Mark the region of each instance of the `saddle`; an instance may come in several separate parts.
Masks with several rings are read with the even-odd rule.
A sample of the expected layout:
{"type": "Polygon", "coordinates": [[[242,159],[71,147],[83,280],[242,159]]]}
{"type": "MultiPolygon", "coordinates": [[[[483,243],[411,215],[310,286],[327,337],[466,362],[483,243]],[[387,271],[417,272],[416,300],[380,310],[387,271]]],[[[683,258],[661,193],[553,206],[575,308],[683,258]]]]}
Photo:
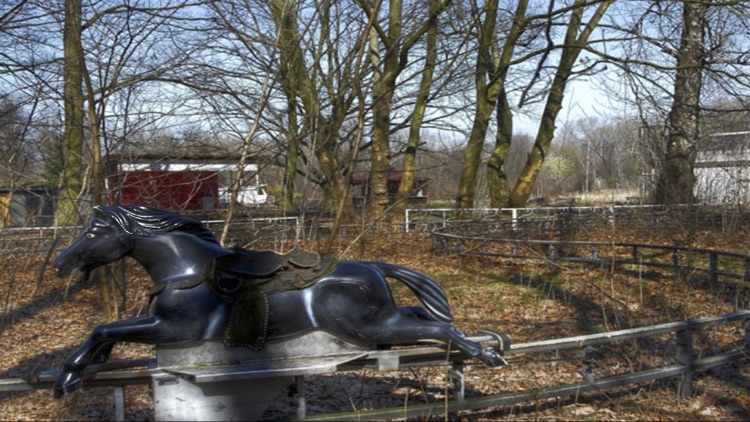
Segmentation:
{"type": "Polygon", "coordinates": [[[268,326],[268,295],[285,291],[306,288],[336,269],[337,260],[329,255],[321,255],[296,248],[286,254],[280,254],[270,251],[255,251],[239,249],[233,249],[231,254],[219,257],[207,269],[204,280],[215,294],[235,300],[230,313],[229,321],[224,333],[224,344],[231,347],[244,346],[256,351],[262,350],[265,346],[268,326]]]}
{"type": "Polygon", "coordinates": [[[249,288],[258,287],[268,294],[289,290],[305,288],[332,271],[337,261],[330,255],[322,255],[296,248],[286,254],[278,254],[272,251],[256,251],[240,249],[231,249],[231,254],[218,257],[208,269],[209,276],[205,279],[216,295],[227,297],[236,297],[236,293],[249,288]]]}

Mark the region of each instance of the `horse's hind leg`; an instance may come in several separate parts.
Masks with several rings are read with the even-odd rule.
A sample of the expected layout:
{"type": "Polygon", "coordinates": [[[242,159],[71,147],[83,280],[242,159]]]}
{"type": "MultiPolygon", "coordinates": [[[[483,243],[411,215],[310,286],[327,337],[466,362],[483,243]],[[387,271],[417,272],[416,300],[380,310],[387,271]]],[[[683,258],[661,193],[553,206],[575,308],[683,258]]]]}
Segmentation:
{"type": "Polygon", "coordinates": [[[378,344],[408,344],[430,339],[444,342],[470,356],[478,359],[489,366],[499,366],[505,364],[504,360],[495,350],[483,348],[480,344],[468,339],[465,334],[459,331],[451,325],[435,320],[420,308],[413,308],[399,308],[397,316],[388,319],[389,323],[381,325],[375,324],[361,327],[362,334],[368,337],[378,344]]]}

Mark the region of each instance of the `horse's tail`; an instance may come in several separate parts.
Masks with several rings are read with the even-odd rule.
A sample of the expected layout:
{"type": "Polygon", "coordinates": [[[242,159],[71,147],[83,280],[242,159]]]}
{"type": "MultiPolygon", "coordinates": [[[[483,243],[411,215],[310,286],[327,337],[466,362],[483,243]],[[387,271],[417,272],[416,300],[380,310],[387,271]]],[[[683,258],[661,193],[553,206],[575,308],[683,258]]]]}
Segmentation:
{"type": "Polygon", "coordinates": [[[438,320],[448,323],[452,322],[453,318],[447,298],[444,291],[435,281],[420,273],[398,265],[378,262],[371,262],[370,264],[380,271],[384,276],[393,278],[398,280],[405,284],[419,299],[422,303],[438,320]]]}

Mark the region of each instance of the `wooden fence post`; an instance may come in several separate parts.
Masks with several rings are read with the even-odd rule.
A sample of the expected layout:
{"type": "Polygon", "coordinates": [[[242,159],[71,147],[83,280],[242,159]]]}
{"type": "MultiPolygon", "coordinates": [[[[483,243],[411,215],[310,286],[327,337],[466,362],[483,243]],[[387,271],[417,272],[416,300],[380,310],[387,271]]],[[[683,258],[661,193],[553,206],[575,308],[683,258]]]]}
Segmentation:
{"type": "Polygon", "coordinates": [[[714,252],[709,254],[709,267],[710,281],[713,287],[718,281],[718,254],[714,252]]]}
{"type": "Polygon", "coordinates": [[[684,366],[684,370],[677,382],[677,392],[681,397],[686,398],[693,395],[693,388],[692,384],[693,376],[693,362],[694,358],[693,353],[692,329],[689,324],[684,330],[677,331],[676,346],[676,359],[678,363],[684,366]]]}

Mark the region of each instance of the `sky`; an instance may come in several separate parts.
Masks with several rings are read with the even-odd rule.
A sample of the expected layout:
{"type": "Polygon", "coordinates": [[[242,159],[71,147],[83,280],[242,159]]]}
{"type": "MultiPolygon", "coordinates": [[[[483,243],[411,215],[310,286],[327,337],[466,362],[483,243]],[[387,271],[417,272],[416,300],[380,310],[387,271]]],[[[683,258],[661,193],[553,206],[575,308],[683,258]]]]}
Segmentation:
{"type": "MultiPolygon", "coordinates": [[[[567,122],[573,122],[579,119],[591,117],[596,117],[602,119],[610,118],[615,112],[605,94],[601,92],[595,83],[589,80],[571,81],[565,91],[563,102],[563,107],[557,119],[557,128],[561,128],[567,122]]],[[[541,110],[544,104],[539,104],[539,111],[531,115],[519,113],[514,114],[514,133],[535,136],[538,129],[541,110]]]]}

